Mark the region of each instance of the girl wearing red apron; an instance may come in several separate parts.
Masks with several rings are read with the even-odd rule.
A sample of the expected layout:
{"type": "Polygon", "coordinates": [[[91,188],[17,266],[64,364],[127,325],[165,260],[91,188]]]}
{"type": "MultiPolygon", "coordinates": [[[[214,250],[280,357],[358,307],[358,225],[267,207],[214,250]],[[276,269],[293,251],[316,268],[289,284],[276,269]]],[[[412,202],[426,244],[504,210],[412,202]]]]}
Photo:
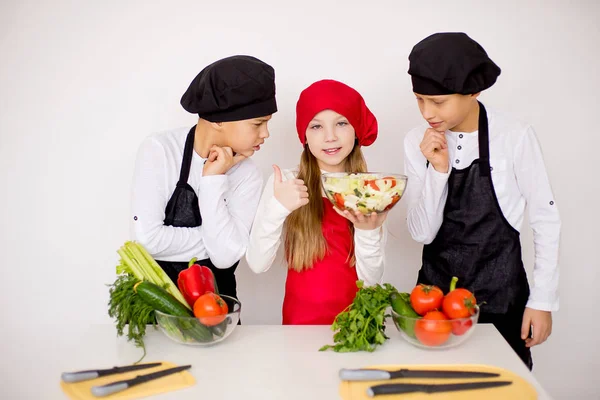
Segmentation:
{"type": "Polygon", "coordinates": [[[358,92],[343,83],[331,80],[322,80],[311,85],[302,92],[298,101],[296,125],[300,141],[304,148],[298,170],[281,170],[274,165],[274,173],[266,184],[252,228],[246,259],[251,269],[257,273],[266,272],[273,264],[279,246],[283,243],[288,269],[283,306],[283,324],[332,324],[336,316],[352,303],[357,291],[356,280],[363,280],[366,285],[379,284],[383,276],[384,260],[385,231],[382,226],[387,214],[364,216],[360,213],[338,212],[324,195],[321,186],[321,172],[368,172],[361,148],[373,143],[377,136],[377,121],[358,92]]]}

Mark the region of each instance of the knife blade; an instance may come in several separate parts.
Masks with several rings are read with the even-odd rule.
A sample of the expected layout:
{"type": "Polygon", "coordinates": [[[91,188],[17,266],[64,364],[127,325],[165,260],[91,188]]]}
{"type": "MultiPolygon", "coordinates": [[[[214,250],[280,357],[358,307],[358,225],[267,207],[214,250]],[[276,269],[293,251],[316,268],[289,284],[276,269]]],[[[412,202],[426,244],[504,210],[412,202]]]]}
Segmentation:
{"type": "Polygon", "coordinates": [[[447,384],[405,384],[401,383],[391,384],[384,384],[371,387],[367,389],[367,395],[370,397],[374,397],[380,395],[385,395],[402,394],[418,392],[431,393],[447,392],[467,390],[472,390],[489,388],[506,386],[512,384],[512,381],[490,381],[486,382],[476,382],[447,384]]]}
{"type": "Polygon", "coordinates": [[[449,379],[454,378],[485,378],[498,377],[501,375],[497,373],[470,371],[440,370],[420,370],[402,369],[390,371],[379,369],[341,369],[339,372],[340,379],[346,381],[358,381],[387,380],[401,378],[445,378],[449,379]]]}
{"type": "Polygon", "coordinates": [[[125,372],[137,370],[150,368],[162,365],[161,361],[156,363],[149,363],[126,366],[116,366],[112,368],[108,369],[91,370],[87,370],[72,372],[66,372],[62,373],[61,377],[64,382],[70,383],[83,381],[97,378],[103,376],[122,373],[125,372]]]}
{"type": "Polygon", "coordinates": [[[187,365],[167,369],[144,375],[139,375],[135,378],[123,380],[100,386],[93,386],[91,389],[92,394],[97,397],[102,397],[125,390],[133,386],[176,373],[189,369],[192,365],[187,365]]]}

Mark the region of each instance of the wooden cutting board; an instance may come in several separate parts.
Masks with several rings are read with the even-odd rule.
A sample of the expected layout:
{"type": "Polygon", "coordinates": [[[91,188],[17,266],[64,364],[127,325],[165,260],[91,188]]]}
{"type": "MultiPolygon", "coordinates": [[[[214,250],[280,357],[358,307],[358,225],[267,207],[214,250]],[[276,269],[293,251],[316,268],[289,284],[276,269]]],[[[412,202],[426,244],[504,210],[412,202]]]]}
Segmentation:
{"type": "MultiPolygon", "coordinates": [[[[124,400],[137,399],[161,393],[177,390],[195,385],[195,378],[187,371],[182,371],[158,379],[147,382],[108,396],[103,397],[100,399],[117,400],[124,400]]],[[[143,375],[179,366],[169,362],[162,361],[162,365],[152,368],[111,375],[85,381],[73,383],[66,383],[61,380],[60,384],[63,391],[70,399],[77,400],[97,400],[101,398],[92,395],[91,390],[91,386],[102,385],[121,380],[134,378],[139,375],[143,375]]]]}
{"type": "Polygon", "coordinates": [[[395,399],[405,399],[409,400],[420,399],[436,399],[459,400],[480,399],[491,400],[505,400],[511,398],[522,400],[532,400],[537,399],[537,392],[531,384],[519,376],[508,370],[486,365],[382,365],[365,367],[369,368],[389,370],[407,369],[448,370],[487,372],[498,373],[500,377],[488,378],[441,379],[407,378],[384,381],[371,381],[355,382],[341,381],[340,386],[340,395],[343,400],[359,400],[374,399],[378,400],[395,399]],[[375,385],[389,383],[426,383],[430,384],[459,383],[481,381],[499,381],[501,380],[509,380],[513,382],[511,385],[493,388],[429,394],[425,393],[415,393],[392,395],[382,395],[371,398],[367,396],[367,388],[375,385]]]}

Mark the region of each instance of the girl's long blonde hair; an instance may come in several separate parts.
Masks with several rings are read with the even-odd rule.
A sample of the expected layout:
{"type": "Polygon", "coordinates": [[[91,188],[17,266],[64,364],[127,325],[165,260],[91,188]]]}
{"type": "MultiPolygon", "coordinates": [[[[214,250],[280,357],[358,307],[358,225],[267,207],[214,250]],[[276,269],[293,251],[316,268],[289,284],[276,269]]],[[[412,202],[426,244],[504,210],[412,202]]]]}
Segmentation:
{"type": "MultiPolygon", "coordinates": [[[[322,224],[324,212],[322,196],[321,173],[316,157],[312,154],[306,144],[301,157],[297,179],[302,179],[307,187],[309,195],[309,203],[293,211],[286,219],[284,224],[285,234],[285,255],[289,268],[299,272],[303,270],[312,268],[313,264],[325,256],[327,249],[327,244],[322,232],[322,224]]],[[[345,158],[345,172],[367,172],[367,166],[360,147],[356,141],[353,151],[345,158]]],[[[353,246],[348,257],[351,266],[355,266],[355,258],[353,246]]],[[[348,227],[353,238],[354,229],[353,225],[348,220],[348,227]]]]}

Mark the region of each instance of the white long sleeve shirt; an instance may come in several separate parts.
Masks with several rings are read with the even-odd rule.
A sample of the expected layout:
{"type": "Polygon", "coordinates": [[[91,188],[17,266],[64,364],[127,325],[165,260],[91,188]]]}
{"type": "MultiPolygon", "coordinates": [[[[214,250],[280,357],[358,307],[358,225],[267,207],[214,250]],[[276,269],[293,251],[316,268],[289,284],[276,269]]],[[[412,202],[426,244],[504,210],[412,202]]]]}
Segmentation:
{"type": "MultiPolygon", "coordinates": [[[[286,218],[290,213],[274,196],[273,184],[274,178],[272,174],[267,181],[257,211],[250,236],[250,241],[246,255],[246,259],[251,269],[256,273],[266,272],[274,263],[278,249],[282,241],[283,226],[286,218]]],[[[366,230],[355,229],[354,238],[357,274],[359,280],[363,280],[366,285],[373,285],[381,282],[384,270],[385,246],[387,240],[386,223],[380,229],[366,230]]],[[[282,180],[295,179],[297,172],[290,170],[282,170],[282,180]]]]}
{"type": "Polygon", "coordinates": [[[243,257],[246,251],[251,226],[259,200],[263,182],[262,175],[252,160],[247,159],[237,164],[223,175],[203,176],[203,168],[205,160],[194,151],[188,183],[197,194],[202,221],[202,226],[192,228],[165,226],[163,222],[165,218],[165,208],[176,186],[179,177],[185,143],[189,128],[179,129],[150,136],[144,140],[139,149],[135,165],[132,189],[132,200],[131,231],[133,238],[141,243],[155,259],[163,261],[188,261],[194,257],[201,259],[209,258],[217,268],[228,268],[243,257]]]}
{"type": "MultiPolygon", "coordinates": [[[[533,283],[527,306],[533,309],[555,311],[559,308],[558,284],[559,278],[558,259],[561,222],[547,174],[541,150],[533,126],[519,122],[507,115],[486,108],[488,116],[490,161],[494,190],[503,214],[512,227],[520,232],[526,208],[528,205],[529,221],[533,232],[535,255],[533,274],[533,283]]],[[[428,125],[424,124],[409,132],[405,138],[405,172],[409,179],[406,192],[408,229],[414,240],[427,245],[434,240],[442,224],[444,208],[448,193],[448,179],[452,168],[463,169],[479,158],[478,131],[470,133],[446,131],[450,164],[448,173],[439,173],[432,166],[428,167],[419,147],[428,125]]]]}

